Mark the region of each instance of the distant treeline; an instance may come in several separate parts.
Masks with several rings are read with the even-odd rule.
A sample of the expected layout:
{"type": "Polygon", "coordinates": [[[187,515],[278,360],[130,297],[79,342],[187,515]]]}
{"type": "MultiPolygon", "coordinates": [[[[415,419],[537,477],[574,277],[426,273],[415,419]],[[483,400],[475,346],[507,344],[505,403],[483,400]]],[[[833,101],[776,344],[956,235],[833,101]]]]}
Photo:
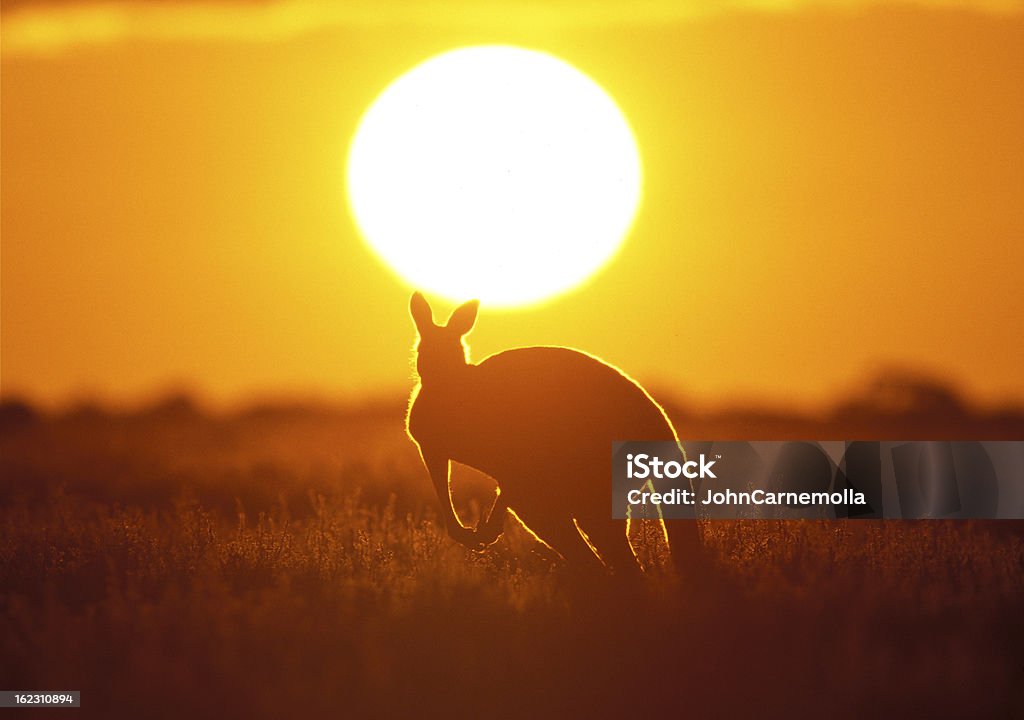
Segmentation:
{"type": "MultiPolygon", "coordinates": [[[[861,391],[835,402],[825,412],[806,413],[782,406],[730,404],[715,408],[695,408],[672,392],[653,388],[653,394],[664,406],[682,439],[971,439],[1004,440],[1024,438],[1024,407],[1014,405],[980,408],[966,401],[951,384],[918,374],[901,371],[885,371],[864,384],[861,391]]],[[[116,410],[98,403],[83,403],[58,412],[45,412],[21,397],[0,400],[0,433],[48,421],[105,421],[182,422],[210,420],[222,421],[315,422],[319,419],[333,424],[345,422],[383,424],[393,422],[400,428],[408,402],[405,396],[386,396],[352,405],[310,401],[255,402],[231,413],[211,413],[189,394],[170,394],[149,405],[129,410],[116,410]]]]}

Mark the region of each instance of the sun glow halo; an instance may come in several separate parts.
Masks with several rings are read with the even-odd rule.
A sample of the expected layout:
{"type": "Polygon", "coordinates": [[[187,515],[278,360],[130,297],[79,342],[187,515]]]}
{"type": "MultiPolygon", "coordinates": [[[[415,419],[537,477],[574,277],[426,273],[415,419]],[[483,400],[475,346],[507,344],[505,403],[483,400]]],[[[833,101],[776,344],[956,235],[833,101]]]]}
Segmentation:
{"type": "Polygon", "coordinates": [[[478,46],[454,50],[431,58],[402,75],[384,90],[363,115],[349,149],[346,184],[350,209],[362,235],[380,257],[410,285],[457,301],[474,297],[493,307],[531,304],[569,290],[586,280],[613,256],[628,232],[640,200],[641,170],[638,149],[626,119],[608,94],[583,73],[549,54],[508,46],[478,46]]]}

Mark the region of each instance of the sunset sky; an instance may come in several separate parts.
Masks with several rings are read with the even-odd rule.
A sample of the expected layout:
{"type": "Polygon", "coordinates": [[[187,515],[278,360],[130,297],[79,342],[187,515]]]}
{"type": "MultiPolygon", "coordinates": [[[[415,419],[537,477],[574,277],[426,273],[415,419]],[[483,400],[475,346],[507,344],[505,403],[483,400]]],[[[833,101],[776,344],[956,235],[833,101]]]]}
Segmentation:
{"type": "Polygon", "coordinates": [[[645,383],[709,404],[744,399],[812,407],[849,391],[878,367],[903,366],[952,380],[979,403],[1024,402],[1024,131],[1024,3],[717,2],[682,11],[675,2],[483,4],[470,2],[64,3],[4,2],[2,30],[2,392],[54,404],[87,396],[126,403],[184,386],[219,404],[294,393],[342,400],[408,389],[413,331],[407,308],[410,291],[363,243],[347,213],[343,186],[346,151],[362,112],[391,80],[433,54],[468,44],[508,43],[546,51],[572,63],[611,93],[631,124],[643,157],[644,195],[637,220],[618,257],[584,286],[548,303],[520,310],[483,310],[470,342],[476,358],[519,345],[556,344],[582,348],[617,364],[645,383]]]}

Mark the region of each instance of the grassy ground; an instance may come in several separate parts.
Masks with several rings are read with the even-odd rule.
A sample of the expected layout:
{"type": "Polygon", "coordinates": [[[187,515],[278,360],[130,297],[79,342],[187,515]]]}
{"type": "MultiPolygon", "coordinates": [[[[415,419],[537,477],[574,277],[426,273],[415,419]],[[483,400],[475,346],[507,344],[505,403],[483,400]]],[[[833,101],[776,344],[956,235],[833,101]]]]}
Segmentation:
{"type": "MultiPolygon", "coordinates": [[[[154,416],[78,415],[23,424],[0,435],[0,644],[3,686],[12,689],[82,689],[85,717],[609,716],[644,711],[703,717],[755,714],[759,716],[1011,716],[1024,712],[1024,548],[1019,525],[990,522],[714,522],[701,527],[717,568],[713,576],[674,578],[658,575],[639,585],[573,576],[523,530],[513,529],[490,551],[478,555],[449,542],[436,527],[429,483],[392,412],[368,410],[343,416],[300,411],[219,419],[165,409],[154,416]]],[[[489,488],[480,478],[460,472],[456,488],[467,521],[487,502],[489,488]]]]}

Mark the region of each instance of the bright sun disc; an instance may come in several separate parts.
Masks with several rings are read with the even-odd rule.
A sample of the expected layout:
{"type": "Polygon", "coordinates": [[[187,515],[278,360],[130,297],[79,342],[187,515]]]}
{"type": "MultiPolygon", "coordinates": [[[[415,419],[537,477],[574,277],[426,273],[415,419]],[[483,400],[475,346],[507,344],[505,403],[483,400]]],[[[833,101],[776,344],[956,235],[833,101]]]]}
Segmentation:
{"type": "Polygon", "coordinates": [[[410,285],[458,301],[475,297],[492,306],[514,306],[539,301],[578,286],[612,257],[627,234],[640,200],[641,168],[636,142],[625,118],[609,95],[583,73],[549,54],[507,46],[480,46],[458,49],[431,58],[400,76],[383,91],[361,118],[349,152],[346,183],[350,209],[364,238],[382,259],[410,285]]]}

